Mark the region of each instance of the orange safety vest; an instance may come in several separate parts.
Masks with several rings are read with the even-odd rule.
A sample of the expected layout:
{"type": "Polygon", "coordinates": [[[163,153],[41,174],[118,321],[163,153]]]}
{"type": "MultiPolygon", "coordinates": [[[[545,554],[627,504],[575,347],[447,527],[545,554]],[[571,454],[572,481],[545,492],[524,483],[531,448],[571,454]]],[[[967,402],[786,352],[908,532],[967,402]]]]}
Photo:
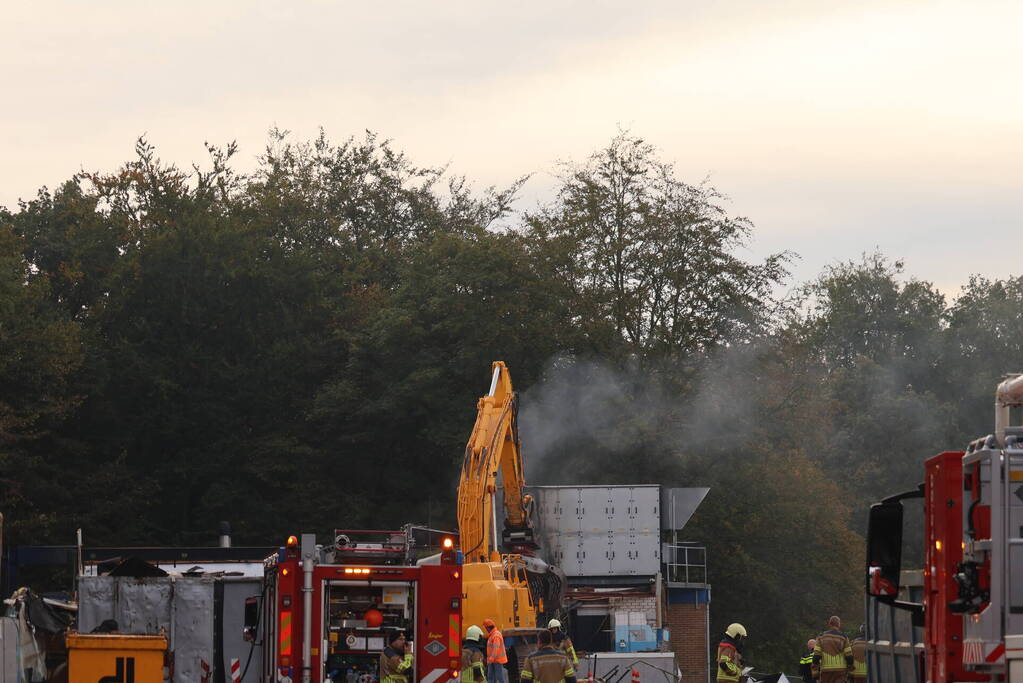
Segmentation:
{"type": "Polygon", "coordinates": [[[508,660],[505,648],[503,636],[496,627],[489,634],[487,642],[487,664],[494,663],[506,664],[508,660]]]}

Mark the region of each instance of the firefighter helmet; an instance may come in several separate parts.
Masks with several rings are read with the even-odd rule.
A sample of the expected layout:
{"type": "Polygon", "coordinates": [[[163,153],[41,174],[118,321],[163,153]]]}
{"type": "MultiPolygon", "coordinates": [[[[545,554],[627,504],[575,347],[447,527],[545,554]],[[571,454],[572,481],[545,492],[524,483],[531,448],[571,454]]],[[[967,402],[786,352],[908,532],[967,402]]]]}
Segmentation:
{"type": "Polygon", "coordinates": [[[483,639],[483,632],[480,626],[472,625],[467,628],[466,634],[466,639],[469,640],[479,641],[483,639]]]}
{"type": "Polygon", "coordinates": [[[732,638],[743,637],[747,637],[747,632],[744,626],[738,623],[733,623],[724,631],[726,635],[732,638]]]}
{"type": "Polygon", "coordinates": [[[553,629],[558,628],[559,630],[562,626],[560,621],[556,619],[551,619],[548,625],[548,629],[553,629]]]}

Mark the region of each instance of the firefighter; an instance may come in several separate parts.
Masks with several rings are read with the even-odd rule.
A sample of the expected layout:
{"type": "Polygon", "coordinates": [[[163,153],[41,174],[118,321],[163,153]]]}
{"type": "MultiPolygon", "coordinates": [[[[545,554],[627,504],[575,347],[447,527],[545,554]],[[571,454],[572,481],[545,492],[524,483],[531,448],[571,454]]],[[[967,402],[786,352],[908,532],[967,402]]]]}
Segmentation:
{"type": "Polygon", "coordinates": [[[409,675],[413,669],[413,655],[409,652],[404,633],[395,630],[390,636],[388,647],[383,650],[380,657],[380,683],[409,683],[409,675]]]}
{"type": "Polygon", "coordinates": [[[816,639],[809,639],[806,645],[808,651],[803,655],[799,661],[799,673],[805,683],[814,683],[816,677],[813,672],[813,656],[816,643],[816,639]]]}
{"type": "Polygon", "coordinates": [[[538,649],[526,658],[522,666],[520,676],[520,682],[531,683],[576,683],[576,674],[573,664],[566,653],[554,646],[551,630],[540,631],[538,638],[538,649]]]}
{"type": "Polygon", "coordinates": [[[740,680],[742,672],[742,652],[744,643],[747,636],[747,632],[744,626],[738,623],[732,623],[725,631],[724,637],[719,644],[717,655],[716,679],[719,683],[724,682],[734,683],[740,680]]]}
{"type": "Polygon", "coordinates": [[[471,625],[466,631],[465,638],[462,644],[461,667],[461,682],[466,683],[486,683],[485,646],[484,637],[482,629],[475,625],[471,625]]]}
{"type": "Polygon", "coordinates": [[[548,625],[548,629],[551,633],[552,637],[552,641],[555,648],[565,653],[569,658],[574,668],[578,666],[578,658],[571,640],[563,631],[561,622],[556,619],[551,619],[548,625]]]}
{"type": "Polygon", "coordinates": [[[828,621],[828,630],[818,636],[816,645],[814,649],[814,665],[819,671],[819,677],[820,683],[846,683],[847,676],[853,669],[853,658],[851,644],[848,638],[841,630],[841,621],[839,617],[833,615],[828,621]]]}
{"type": "Polygon", "coordinates": [[[865,630],[865,626],[861,625],[858,631],[856,639],[852,641],[851,645],[853,660],[853,669],[851,675],[851,679],[852,683],[866,683],[867,679],[866,645],[865,630]]]}
{"type": "Polygon", "coordinates": [[[487,669],[487,678],[490,683],[507,683],[507,673],[505,667],[508,661],[503,636],[493,620],[485,618],[483,625],[488,634],[486,655],[487,669]]]}

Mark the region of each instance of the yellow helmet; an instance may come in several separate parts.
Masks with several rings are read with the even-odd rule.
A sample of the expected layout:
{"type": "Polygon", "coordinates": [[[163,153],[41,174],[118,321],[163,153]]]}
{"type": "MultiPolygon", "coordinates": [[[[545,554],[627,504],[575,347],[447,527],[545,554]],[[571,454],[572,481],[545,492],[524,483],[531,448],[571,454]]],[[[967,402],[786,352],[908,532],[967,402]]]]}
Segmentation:
{"type": "Polygon", "coordinates": [[[467,628],[466,633],[466,639],[469,640],[479,641],[483,639],[483,632],[481,628],[475,625],[472,625],[467,628]]]}
{"type": "Polygon", "coordinates": [[[726,635],[732,638],[741,637],[747,637],[747,632],[745,628],[742,624],[737,623],[733,623],[729,625],[725,631],[726,635]]]}

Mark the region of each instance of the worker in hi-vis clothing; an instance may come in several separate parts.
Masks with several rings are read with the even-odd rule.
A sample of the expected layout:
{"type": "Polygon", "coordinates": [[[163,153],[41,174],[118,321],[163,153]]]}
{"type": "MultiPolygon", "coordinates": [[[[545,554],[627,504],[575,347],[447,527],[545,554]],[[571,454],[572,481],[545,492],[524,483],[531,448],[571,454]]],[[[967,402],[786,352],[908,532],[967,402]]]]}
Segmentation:
{"type": "Polygon", "coordinates": [[[400,632],[395,632],[391,634],[388,646],[380,654],[380,683],[408,683],[410,673],[413,667],[413,655],[409,652],[404,633],[400,632]]]}
{"type": "Polygon", "coordinates": [[[805,683],[815,683],[816,677],[813,672],[813,660],[814,650],[816,643],[816,639],[810,639],[807,643],[807,652],[799,659],[799,673],[805,683]]]}
{"type": "Polygon", "coordinates": [[[865,630],[865,626],[861,625],[858,631],[857,636],[852,642],[851,645],[853,660],[853,669],[851,675],[851,679],[852,683],[866,683],[867,679],[866,645],[865,630]]]}
{"type": "Polygon", "coordinates": [[[850,640],[841,630],[841,620],[836,616],[832,616],[828,621],[828,630],[818,636],[814,652],[814,663],[819,672],[820,683],[846,683],[847,676],[853,671],[853,656],[850,640]]]}
{"type": "Polygon", "coordinates": [[[507,683],[507,672],[504,665],[508,662],[503,636],[493,620],[488,618],[483,621],[483,626],[487,633],[487,648],[486,652],[487,676],[489,683],[507,683]]]}
{"type": "Polygon", "coordinates": [[[556,619],[551,619],[548,625],[548,629],[551,633],[552,637],[552,641],[555,648],[565,653],[569,658],[574,668],[578,666],[578,658],[571,640],[563,631],[561,622],[556,619]]]}
{"type": "Polygon", "coordinates": [[[520,683],[576,683],[576,672],[567,654],[554,646],[551,631],[541,631],[538,635],[538,649],[527,657],[523,663],[520,674],[520,683]]]}
{"type": "Polygon", "coordinates": [[[460,680],[464,683],[486,683],[485,646],[485,641],[482,629],[478,626],[472,624],[467,630],[462,645],[460,680]]]}
{"type": "Polygon", "coordinates": [[[742,650],[747,634],[745,627],[738,623],[733,623],[726,629],[723,640],[719,643],[717,654],[716,679],[719,683],[726,682],[734,683],[740,681],[742,673],[742,650]]]}

